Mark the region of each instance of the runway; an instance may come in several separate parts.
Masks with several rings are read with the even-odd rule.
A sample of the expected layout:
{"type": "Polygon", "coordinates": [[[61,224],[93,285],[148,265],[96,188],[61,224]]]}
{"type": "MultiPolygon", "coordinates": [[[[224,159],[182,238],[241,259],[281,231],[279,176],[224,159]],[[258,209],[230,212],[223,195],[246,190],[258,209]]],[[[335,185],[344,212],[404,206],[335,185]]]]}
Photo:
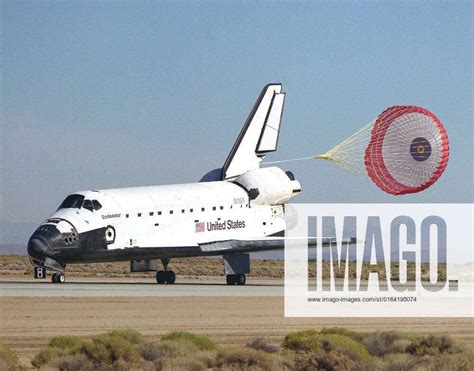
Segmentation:
{"type": "Polygon", "coordinates": [[[276,297],[283,296],[283,284],[281,280],[249,280],[245,286],[229,286],[215,279],[204,281],[188,279],[183,279],[172,285],[159,285],[151,279],[110,280],[102,281],[75,278],[63,284],[53,284],[48,280],[0,280],[0,297],[204,297],[276,297]]]}

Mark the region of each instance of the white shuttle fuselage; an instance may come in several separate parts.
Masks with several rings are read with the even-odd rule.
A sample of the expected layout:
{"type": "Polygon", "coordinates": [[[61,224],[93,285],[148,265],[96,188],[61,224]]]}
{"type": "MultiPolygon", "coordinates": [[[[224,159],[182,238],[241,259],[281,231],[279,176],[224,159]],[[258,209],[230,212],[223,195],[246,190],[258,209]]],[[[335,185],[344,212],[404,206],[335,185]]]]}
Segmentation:
{"type": "Polygon", "coordinates": [[[39,227],[29,240],[28,251],[34,266],[41,268],[48,268],[56,271],[53,281],[61,283],[64,279],[63,271],[66,265],[73,263],[126,260],[134,262],[161,260],[165,267],[165,272],[161,274],[162,282],[172,283],[167,272],[168,259],[178,257],[214,255],[225,255],[229,266],[234,266],[230,283],[238,283],[245,272],[239,273],[243,254],[249,252],[283,248],[282,237],[286,228],[285,205],[290,199],[301,192],[300,185],[291,172],[286,172],[276,167],[259,167],[266,153],[276,151],[284,99],[280,84],[270,84],[264,88],[222,168],[209,172],[197,183],[74,192],[67,197],[56,212],[39,227]]]}
{"type": "Polygon", "coordinates": [[[170,185],[126,188],[77,192],[69,197],[79,198],[80,207],[60,207],[44,224],[63,226],[67,231],[67,225],[73,225],[79,235],[104,228],[108,251],[113,249],[197,246],[208,243],[237,239],[244,240],[254,240],[281,232],[285,230],[284,207],[282,201],[299,192],[300,187],[298,182],[290,179],[280,168],[266,168],[255,171],[257,176],[271,175],[282,178],[279,181],[287,183],[287,193],[281,193],[275,203],[262,204],[256,200],[250,200],[247,189],[236,181],[220,181],[170,185]],[[93,206],[89,208],[83,206],[85,201],[93,206]],[[70,223],[60,223],[66,220],[70,223]]]}

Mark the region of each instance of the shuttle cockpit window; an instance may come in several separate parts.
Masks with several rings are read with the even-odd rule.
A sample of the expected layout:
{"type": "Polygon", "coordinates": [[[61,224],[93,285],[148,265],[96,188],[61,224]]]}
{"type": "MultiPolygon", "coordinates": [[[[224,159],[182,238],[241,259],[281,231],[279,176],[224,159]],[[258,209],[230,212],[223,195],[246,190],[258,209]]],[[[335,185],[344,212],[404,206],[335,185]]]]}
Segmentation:
{"type": "Polygon", "coordinates": [[[81,208],[82,204],[83,204],[84,196],[76,194],[74,194],[66,197],[66,198],[61,204],[58,209],[71,208],[81,208]]]}
{"type": "Polygon", "coordinates": [[[97,200],[91,200],[85,199],[83,202],[82,207],[90,211],[98,210],[103,207],[102,206],[97,200]]]}
{"type": "Polygon", "coordinates": [[[96,210],[98,210],[102,208],[102,206],[99,201],[96,200],[92,200],[93,209],[96,210]]]}
{"type": "Polygon", "coordinates": [[[82,207],[90,211],[93,211],[93,208],[92,201],[87,199],[83,201],[82,207]]]}

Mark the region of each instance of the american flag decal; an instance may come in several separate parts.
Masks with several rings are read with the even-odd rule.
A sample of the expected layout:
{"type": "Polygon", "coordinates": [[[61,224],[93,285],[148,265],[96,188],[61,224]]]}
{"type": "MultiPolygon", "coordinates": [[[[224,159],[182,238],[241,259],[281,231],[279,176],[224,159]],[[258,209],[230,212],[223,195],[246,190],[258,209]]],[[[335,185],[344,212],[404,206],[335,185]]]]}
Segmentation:
{"type": "Polygon", "coordinates": [[[196,234],[198,232],[204,232],[205,230],[205,223],[203,222],[197,222],[199,223],[195,223],[195,230],[196,234]]]}

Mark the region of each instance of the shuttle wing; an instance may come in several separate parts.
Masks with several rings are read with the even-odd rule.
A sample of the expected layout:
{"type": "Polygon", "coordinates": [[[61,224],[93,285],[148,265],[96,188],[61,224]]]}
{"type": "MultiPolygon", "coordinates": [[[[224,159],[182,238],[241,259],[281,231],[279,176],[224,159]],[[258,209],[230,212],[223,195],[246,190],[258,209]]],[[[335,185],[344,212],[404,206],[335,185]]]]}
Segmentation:
{"type": "Polygon", "coordinates": [[[238,176],[247,171],[259,168],[259,164],[264,158],[266,153],[276,151],[277,147],[285,95],[282,91],[282,84],[269,84],[264,87],[245,123],[234,145],[223,166],[221,176],[221,180],[231,179],[238,176]]]}

